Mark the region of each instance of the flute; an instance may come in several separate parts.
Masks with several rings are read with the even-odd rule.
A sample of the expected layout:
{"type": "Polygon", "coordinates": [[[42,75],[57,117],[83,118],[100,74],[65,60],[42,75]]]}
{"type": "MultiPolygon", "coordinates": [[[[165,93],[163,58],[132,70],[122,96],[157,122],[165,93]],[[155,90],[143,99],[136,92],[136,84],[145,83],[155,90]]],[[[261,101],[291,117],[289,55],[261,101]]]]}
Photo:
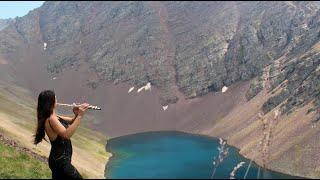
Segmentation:
{"type": "MultiPolygon", "coordinates": [[[[57,103],[57,105],[71,107],[79,107],[80,105],[81,104],[72,103],[74,104],[69,104],[57,103]]],[[[88,108],[88,109],[97,110],[101,110],[101,108],[97,106],[92,106],[91,104],[88,108]]]]}

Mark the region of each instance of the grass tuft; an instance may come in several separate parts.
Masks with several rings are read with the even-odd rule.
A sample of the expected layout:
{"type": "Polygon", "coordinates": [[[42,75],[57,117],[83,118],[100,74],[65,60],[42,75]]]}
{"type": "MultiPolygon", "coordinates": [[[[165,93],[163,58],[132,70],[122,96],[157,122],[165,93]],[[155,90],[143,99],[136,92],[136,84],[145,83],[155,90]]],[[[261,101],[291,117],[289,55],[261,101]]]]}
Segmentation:
{"type": "Polygon", "coordinates": [[[47,179],[51,178],[51,172],[47,164],[38,160],[34,158],[28,154],[21,152],[18,151],[12,147],[10,147],[0,142],[0,179],[8,179],[6,178],[15,179],[22,179],[20,178],[27,179],[47,179]]]}

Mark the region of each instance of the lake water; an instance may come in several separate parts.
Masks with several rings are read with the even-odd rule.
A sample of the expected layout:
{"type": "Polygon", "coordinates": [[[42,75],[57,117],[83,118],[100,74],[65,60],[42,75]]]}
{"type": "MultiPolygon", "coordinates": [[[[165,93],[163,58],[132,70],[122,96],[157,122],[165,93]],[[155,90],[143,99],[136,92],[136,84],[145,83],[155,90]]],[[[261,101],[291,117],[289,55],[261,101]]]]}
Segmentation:
{"type": "MultiPolygon", "coordinates": [[[[213,159],[218,156],[218,152],[219,140],[217,139],[204,136],[200,136],[177,132],[147,132],[119,137],[109,140],[107,144],[107,151],[112,153],[113,155],[106,166],[106,172],[105,176],[108,178],[210,178],[212,173],[213,163],[213,159]]],[[[230,174],[233,169],[239,162],[243,161],[246,163],[236,172],[236,178],[243,179],[245,173],[250,161],[239,154],[239,150],[229,146],[229,154],[217,168],[214,178],[230,178],[230,174]]],[[[261,178],[282,178],[282,179],[297,178],[291,176],[267,170],[264,171],[260,170],[261,178]]],[[[253,162],[246,179],[256,179],[258,174],[258,166],[253,162]]]]}

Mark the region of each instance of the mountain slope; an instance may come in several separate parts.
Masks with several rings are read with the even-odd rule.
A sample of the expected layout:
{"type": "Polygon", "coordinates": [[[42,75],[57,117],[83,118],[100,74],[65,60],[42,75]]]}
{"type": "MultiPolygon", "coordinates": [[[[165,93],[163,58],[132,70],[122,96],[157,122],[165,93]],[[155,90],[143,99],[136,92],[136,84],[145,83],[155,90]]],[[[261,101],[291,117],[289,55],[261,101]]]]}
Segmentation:
{"type": "Polygon", "coordinates": [[[11,83],[30,90],[34,99],[42,89],[54,89],[60,102],[68,103],[85,101],[101,106],[103,111],[90,113],[97,120],[89,124],[94,129],[99,130],[111,137],[144,131],[161,130],[176,130],[225,137],[232,136],[230,143],[242,148],[243,155],[252,156],[252,144],[260,139],[259,122],[257,118],[259,111],[266,118],[270,117],[277,108],[281,112],[279,127],[290,126],[282,132],[277,126],[275,131],[279,132],[274,149],[280,149],[271,153],[270,168],[298,175],[317,177],[314,166],[318,164],[316,158],[312,158],[306,153],[300,156],[307,158],[313,165],[297,164],[295,172],[291,172],[292,167],[277,162],[290,162],[294,157],[281,158],[280,154],[293,154],[297,152],[294,147],[313,142],[305,137],[316,137],[317,128],[313,128],[320,118],[319,75],[319,45],[320,17],[319,4],[314,2],[287,2],[47,2],[24,17],[18,18],[6,28],[0,31],[0,67],[5,77],[10,74],[11,83]],[[135,91],[147,82],[151,82],[152,90],[139,92],[135,91]],[[226,93],[220,92],[223,86],[229,87],[226,93]],[[134,91],[128,95],[128,91],[131,86],[135,87],[134,91]],[[169,104],[168,108],[165,112],[161,107],[169,104]],[[302,137],[293,141],[293,135],[302,137]],[[280,144],[285,140],[289,142],[280,144]],[[298,123],[297,116],[301,119],[298,123]]]}
{"type": "MultiPolygon", "coordinates": [[[[10,74],[5,72],[7,64],[5,65],[0,65],[0,73],[1,77],[0,84],[0,135],[12,140],[18,143],[20,147],[25,148],[32,152],[44,157],[48,158],[50,151],[50,143],[45,141],[41,142],[38,146],[33,145],[33,136],[36,124],[36,104],[35,100],[31,95],[30,91],[22,87],[16,85],[14,79],[10,74]]],[[[89,114],[82,122],[80,127],[77,132],[73,135],[72,140],[74,153],[72,163],[79,169],[80,173],[89,178],[104,178],[105,165],[108,159],[111,155],[105,151],[106,137],[98,132],[94,132],[87,128],[88,124],[93,118],[89,114]]],[[[47,164],[42,164],[36,160],[30,159],[25,156],[8,149],[4,146],[4,151],[12,151],[13,154],[8,154],[8,159],[2,159],[3,161],[10,160],[10,158],[22,158],[17,162],[18,168],[26,166],[26,168],[37,167],[43,168],[44,172],[42,173],[31,175],[23,170],[20,172],[11,172],[11,176],[24,177],[41,177],[48,174],[49,169],[49,179],[51,176],[51,172],[47,164]]],[[[5,173],[0,175],[7,176],[5,169],[3,169],[0,173],[5,173]]],[[[3,165],[4,168],[12,168],[3,165]]],[[[68,112],[65,114],[69,114],[72,112],[68,112]]],[[[46,159],[44,163],[48,163],[46,159]]]]}
{"type": "MultiPolygon", "coordinates": [[[[160,104],[165,105],[191,98],[202,96],[212,91],[217,93],[224,85],[229,86],[240,81],[245,81],[256,77],[247,94],[248,99],[254,97],[261,89],[261,79],[265,68],[269,67],[271,89],[288,78],[292,72],[292,67],[299,68],[299,73],[305,73],[312,81],[316,80],[315,68],[318,62],[314,62],[313,69],[308,69],[305,64],[292,60],[296,56],[306,51],[318,41],[319,21],[319,8],[317,4],[310,2],[182,2],[98,2],[91,3],[85,2],[46,2],[43,6],[32,11],[24,17],[15,19],[15,23],[11,24],[7,29],[1,32],[0,51],[14,66],[18,65],[15,72],[22,73],[16,78],[23,77],[21,81],[22,85],[25,81],[39,81],[39,84],[28,84],[29,88],[38,89],[48,83],[42,82],[49,80],[40,77],[36,80],[30,78],[36,76],[44,76],[48,79],[62,74],[71,69],[77,72],[80,67],[84,67],[84,71],[90,71],[90,75],[82,75],[83,84],[94,89],[103,85],[105,81],[117,83],[122,82],[140,87],[148,82],[158,89],[160,104]],[[26,69],[26,64],[37,65],[36,70],[30,75],[31,68],[26,69]],[[42,49],[45,42],[48,46],[46,50],[42,49]],[[285,56],[280,62],[278,58],[285,56]]],[[[276,105],[286,100],[293,89],[302,85],[302,78],[300,83],[289,82],[288,90],[284,91],[277,97],[271,97],[263,107],[263,112],[268,112],[276,105]]],[[[282,112],[284,113],[299,105],[291,98],[282,112]]],[[[314,98],[319,99],[316,94],[309,92],[304,96],[305,104],[314,98]]],[[[310,91],[317,89],[317,85],[305,90],[310,91]]],[[[86,87],[85,93],[90,93],[90,89],[86,87]]],[[[64,100],[67,93],[62,93],[64,100]]],[[[65,82],[63,86],[71,87],[65,82]]],[[[98,93],[99,98],[104,95],[98,93]]]]}
{"type": "Polygon", "coordinates": [[[12,23],[12,19],[0,19],[0,31],[5,28],[10,24],[11,21],[12,23]]]}
{"type": "Polygon", "coordinates": [[[50,169],[48,168],[46,164],[36,159],[25,153],[19,152],[13,148],[6,145],[1,142],[0,143],[0,155],[1,153],[0,164],[1,168],[0,169],[0,178],[4,179],[7,178],[49,178],[51,177],[50,173],[50,169]]]}
{"type": "Polygon", "coordinates": [[[284,2],[256,2],[252,3],[244,2],[163,2],[159,3],[143,2],[98,2],[94,3],[82,2],[46,2],[42,7],[31,12],[23,18],[18,18],[12,27],[17,33],[16,38],[26,43],[49,44],[45,59],[48,63],[48,72],[58,73],[64,69],[77,65],[82,61],[88,62],[95,70],[99,74],[99,78],[119,82],[126,82],[140,86],[150,82],[161,90],[161,104],[175,103],[178,99],[172,87],[176,86],[186,97],[190,98],[205,94],[211,91],[218,91],[225,85],[229,85],[240,80],[247,80],[260,74],[263,68],[285,53],[294,52],[302,46],[306,49],[314,44],[318,37],[317,14],[318,6],[312,3],[284,2]],[[300,38],[303,34],[307,38],[300,38]]]}

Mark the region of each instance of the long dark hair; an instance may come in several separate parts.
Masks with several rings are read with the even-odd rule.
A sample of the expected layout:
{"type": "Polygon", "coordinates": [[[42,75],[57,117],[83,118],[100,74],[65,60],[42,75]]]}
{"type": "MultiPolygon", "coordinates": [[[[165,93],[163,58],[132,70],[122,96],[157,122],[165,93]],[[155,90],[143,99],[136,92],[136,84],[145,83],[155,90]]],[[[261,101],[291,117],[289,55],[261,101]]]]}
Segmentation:
{"type": "Polygon", "coordinates": [[[49,90],[45,90],[40,93],[38,97],[37,114],[37,127],[36,132],[34,136],[34,144],[36,144],[40,143],[43,139],[46,140],[45,137],[45,121],[50,117],[53,112],[54,107],[55,103],[55,94],[53,91],[49,90]]]}

